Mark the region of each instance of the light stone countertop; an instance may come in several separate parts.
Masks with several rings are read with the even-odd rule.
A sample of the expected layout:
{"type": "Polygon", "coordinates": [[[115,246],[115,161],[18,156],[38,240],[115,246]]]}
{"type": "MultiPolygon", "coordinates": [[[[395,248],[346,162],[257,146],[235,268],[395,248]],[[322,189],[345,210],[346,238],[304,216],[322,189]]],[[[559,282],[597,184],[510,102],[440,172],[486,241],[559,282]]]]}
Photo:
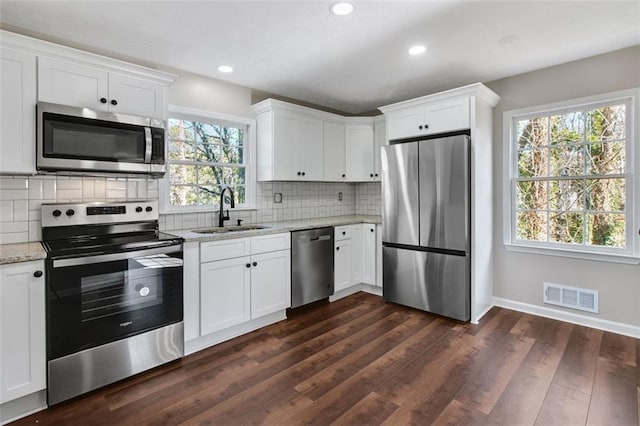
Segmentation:
{"type": "MultiPolygon", "coordinates": [[[[163,232],[184,238],[188,242],[198,241],[201,242],[239,238],[279,233],[330,226],[336,226],[363,223],[381,224],[381,216],[371,215],[351,215],[349,216],[339,216],[278,222],[254,224],[247,224],[247,226],[256,225],[265,226],[265,229],[261,229],[231,232],[211,233],[197,233],[190,230],[167,230],[163,232]]],[[[228,225],[226,227],[233,227],[228,225]]]]}
{"type": "Polygon", "coordinates": [[[7,264],[25,262],[42,259],[46,259],[46,252],[41,243],[39,242],[31,242],[27,243],[0,244],[0,264],[7,264]]]}

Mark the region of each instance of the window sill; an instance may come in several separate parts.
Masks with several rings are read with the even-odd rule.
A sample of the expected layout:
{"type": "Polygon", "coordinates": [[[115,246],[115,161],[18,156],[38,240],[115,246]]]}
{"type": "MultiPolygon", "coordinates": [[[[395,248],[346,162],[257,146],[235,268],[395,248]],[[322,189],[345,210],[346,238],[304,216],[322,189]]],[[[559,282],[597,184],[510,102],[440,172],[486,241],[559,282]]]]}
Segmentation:
{"type": "MultiPolygon", "coordinates": [[[[160,209],[159,213],[163,215],[174,214],[202,213],[218,213],[218,207],[213,208],[209,206],[203,206],[201,207],[189,207],[169,209],[160,209]]],[[[230,210],[230,212],[245,211],[254,211],[258,208],[249,206],[239,207],[231,209],[225,206],[225,210],[230,210]]]]}
{"type": "Polygon", "coordinates": [[[537,247],[519,244],[505,243],[504,246],[506,250],[515,252],[533,254],[553,256],[565,257],[583,260],[597,261],[624,264],[631,264],[635,265],[640,264],[640,258],[628,255],[621,255],[605,253],[594,253],[579,251],[575,251],[563,249],[542,247],[537,247]]]}

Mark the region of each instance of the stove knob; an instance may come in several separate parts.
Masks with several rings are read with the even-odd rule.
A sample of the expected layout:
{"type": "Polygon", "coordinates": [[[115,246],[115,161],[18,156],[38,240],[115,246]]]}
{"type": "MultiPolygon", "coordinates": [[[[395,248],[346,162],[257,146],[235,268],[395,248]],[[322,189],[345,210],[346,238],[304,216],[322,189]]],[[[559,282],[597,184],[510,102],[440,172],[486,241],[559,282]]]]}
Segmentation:
{"type": "Polygon", "coordinates": [[[147,206],[145,210],[148,212],[150,212],[154,209],[150,206],[147,206]]]}
{"type": "Polygon", "coordinates": [[[136,207],[135,211],[139,213],[143,211],[142,207],[138,206],[139,207],[136,207]]]}
{"type": "Polygon", "coordinates": [[[57,209],[53,211],[52,214],[54,217],[58,217],[61,216],[62,212],[59,210],[57,209]]]}
{"type": "Polygon", "coordinates": [[[75,213],[76,212],[72,209],[69,209],[65,211],[66,215],[70,217],[74,215],[75,213]]]}

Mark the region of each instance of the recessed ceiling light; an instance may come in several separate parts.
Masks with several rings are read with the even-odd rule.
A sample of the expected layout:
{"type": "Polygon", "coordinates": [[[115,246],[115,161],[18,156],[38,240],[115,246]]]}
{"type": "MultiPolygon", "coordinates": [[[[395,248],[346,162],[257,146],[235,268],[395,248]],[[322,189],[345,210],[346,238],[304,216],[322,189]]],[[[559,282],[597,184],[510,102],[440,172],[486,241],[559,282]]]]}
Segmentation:
{"type": "Polygon", "coordinates": [[[426,50],[426,46],[422,45],[417,45],[410,48],[409,47],[408,53],[411,55],[419,55],[425,52],[426,50]]]}
{"type": "Polygon", "coordinates": [[[233,68],[230,66],[226,65],[222,65],[218,67],[218,71],[224,73],[229,73],[233,72],[233,68]]]}
{"type": "Polygon", "coordinates": [[[354,7],[351,3],[347,2],[337,2],[332,5],[330,9],[333,14],[341,16],[347,15],[353,12],[354,8],[354,7]]]}

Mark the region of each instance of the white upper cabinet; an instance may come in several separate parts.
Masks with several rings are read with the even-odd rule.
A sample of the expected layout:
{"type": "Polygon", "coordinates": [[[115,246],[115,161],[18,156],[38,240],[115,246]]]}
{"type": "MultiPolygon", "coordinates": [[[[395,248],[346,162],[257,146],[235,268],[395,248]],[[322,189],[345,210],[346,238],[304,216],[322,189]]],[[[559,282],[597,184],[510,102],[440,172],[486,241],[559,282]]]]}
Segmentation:
{"type": "Polygon", "coordinates": [[[389,140],[421,136],[465,129],[470,128],[470,105],[468,96],[463,98],[450,99],[428,103],[423,105],[413,106],[386,113],[387,118],[388,134],[389,140]]]}
{"type": "Polygon", "coordinates": [[[36,57],[32,54],[0,46],[0,173],[17,174],[35,174],[35,138],[36,70],[36,57]]]}
{"type": "Polygon", "coordinates": [[[274,108],[272,99],[253,106],[257,113],[257,147],[258,181],[322,181],[324,177],[324,124],[322,120],[311,115],[286,108],[274,108]]]}
{"type": "Polygon", "coordinates": [[[374,169],[374,136],[373,125],[346,125],[346,148],[347,170],[347,180],[352,181],[368,181],[373,180],[375,176],[374,169]]]}
{"type": "Polygon", "coordinates": [[[38,97],[39,101],[79,107],[85,107],[96,110],[107,111],[160,118],[164,118],[164,86],[154,82],[117,73],[105,71],[97,67],[92,67],[45,57],[39,57],[38,62],[38,97]]]}
{"type": "Polygon", "coordinates": [[[381,147],[387,144],[386,128],[384,120],[380,119],[375,121],[374,126],[374,181],[380,181],[382,176],[381,157],[381,147]]]}
{"type": "Polygon", "coordinates": [[[347,177],[345,151],[346,153],[345,136],[345,125],[340,123],[324,121],[324,181],[345,181],[347,177]]]}

